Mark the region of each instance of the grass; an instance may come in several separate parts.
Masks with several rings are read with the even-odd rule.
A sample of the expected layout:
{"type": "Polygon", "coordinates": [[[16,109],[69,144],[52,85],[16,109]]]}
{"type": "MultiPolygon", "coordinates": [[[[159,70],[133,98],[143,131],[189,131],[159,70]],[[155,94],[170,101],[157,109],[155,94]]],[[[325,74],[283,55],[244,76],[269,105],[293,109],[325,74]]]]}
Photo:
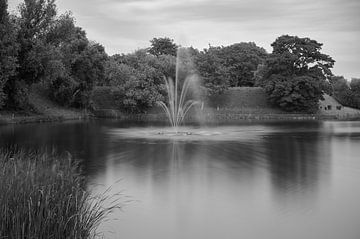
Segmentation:
{"type": "Polygon", "coordinates": [[[21,150],[0,150],[0,238],[18,239],[22,238],[31,239],[45,238],[49,239],[80,238],[95,238],[99,236],[97,229],[102,220],[106,218],[113,210],[119,208],[119,204],[117,200],[113,201],[110,207],[103,207],[104,203],[110,197],[102,196],[92,196],[89,192],[85,190],[85,178],[80,175],[78,163],[69,157],[56,156],[55,153],[33,152],[28,152],[21,150]]]}

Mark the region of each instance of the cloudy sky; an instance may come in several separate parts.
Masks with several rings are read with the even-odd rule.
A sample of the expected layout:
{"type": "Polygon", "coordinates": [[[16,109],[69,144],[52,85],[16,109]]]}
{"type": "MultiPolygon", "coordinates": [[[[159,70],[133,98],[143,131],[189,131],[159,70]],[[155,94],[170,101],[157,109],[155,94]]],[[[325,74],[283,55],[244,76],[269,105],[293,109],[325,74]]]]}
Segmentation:
{"type": "MultiPolygon", "coordinates": [[[[184,46],[192,46],[201,49],[209,46],[228,45],[234,43],[251,41],[271,52],[271,44],[278,36],[286,34],[312,38],[324,44],[323,52],[332,56],[336,61],[333,73],[339,75],[343,75],[347,78],[360,77],[360,0],[56,0],[59,12],[71,11],[77,20],[77,24],[85,29],[89,38],[104,45],[108,54],[132,52],[137,49],[150,46],[149,39],[166,36],[175,39],[175,42],[184,46]]],[[[9,8],[13,12],[22,0],[9,0],[9,8]]]]}

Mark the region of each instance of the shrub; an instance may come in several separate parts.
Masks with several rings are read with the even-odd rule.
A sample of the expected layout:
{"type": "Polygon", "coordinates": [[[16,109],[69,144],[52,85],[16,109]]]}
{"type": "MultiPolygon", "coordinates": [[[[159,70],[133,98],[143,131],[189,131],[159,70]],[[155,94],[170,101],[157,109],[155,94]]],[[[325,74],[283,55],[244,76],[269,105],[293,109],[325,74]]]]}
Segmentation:
{"type": "Polygon", "coordinates": [[[331,83],[333,87],[333,94],[336,99],[337,100],[342,104],[346,106],[354,108],[359,108],[360,110],[360,79],[354,78],[351,81],[349,85],[349,82],[342,76],[335,76],[331,78],[331,83]]]}

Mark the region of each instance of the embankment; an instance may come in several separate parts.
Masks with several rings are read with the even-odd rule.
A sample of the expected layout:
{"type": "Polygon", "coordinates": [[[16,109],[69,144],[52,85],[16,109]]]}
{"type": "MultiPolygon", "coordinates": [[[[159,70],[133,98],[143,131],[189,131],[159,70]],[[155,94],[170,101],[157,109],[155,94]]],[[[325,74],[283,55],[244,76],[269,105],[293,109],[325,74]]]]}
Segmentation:
{"type": "Polygon", "coordinates": [[[88,111],[76,109],[68,108],[59,105],[50,100],[47,94],[45,89],[40,84],[36,84],[31,87],[29,98],[29,103],[31,107],[31,110],[25,111],[18,111],[14,112],[10,111],[0,111],[0,124],[18,124],[23,123],[44,122],[48,122],[70,120],[74,120],[88,118],[90,115],[88,111]]]}
{"type": "MultiPolygon", "coordinates": [[[[360,110],[344,107],[335,100],[331,96],[325,95],[325,100],[320,102],[319,106],[319,110],[316,114],[290,113],[284,111],[271,105],[267,101],[267,97],[265,91],[259,87],[237,87],[230,89],[222,95],[210,97],[204,103],[203,107],[199,107],[188,115],[186,119],[187,122],[226,122],[253,121],[298,120],[355,120],[360,119],[360,110]]],[[[117,109],[115,96],[112,93],[111,87],[99,88],[95,91],[94,98],[94,102],[97,109],[93,112],[95,116],[101,118],[115,118],[124,120],[143,121],[167,121],[166,116],[160,112],[158,108],[154,108],[145,114],[127,114],[117,109]]]]}

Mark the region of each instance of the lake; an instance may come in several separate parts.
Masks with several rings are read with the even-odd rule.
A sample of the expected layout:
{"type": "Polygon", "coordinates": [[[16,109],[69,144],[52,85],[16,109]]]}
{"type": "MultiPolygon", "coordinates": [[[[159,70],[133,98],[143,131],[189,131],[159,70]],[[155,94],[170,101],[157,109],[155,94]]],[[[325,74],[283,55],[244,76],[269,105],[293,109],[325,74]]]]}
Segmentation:
{"type": "Polygon", "coordinates": [[[140,239],[237,239],[242,238],[249,239],[360,239],[360,122],[287,122],[265,123],[244,123],[237,125],[190,126],[183,130],[192,135],[169,136],[163,133],[164,129],[159,125],[141,125],[109,120],[95,120],[93,121],[0,126],[0,146],[9,146],[13,145],[33,149],[54,147],[60,152],[69,152],[75,157],[83,160],[84,173],[88,178],[88,187],[94,194],[103,192],[110,187],[110,193],[121,193],[122,210],[115,211],[110,218],[99,227],[105,238],[140,239]]]}

